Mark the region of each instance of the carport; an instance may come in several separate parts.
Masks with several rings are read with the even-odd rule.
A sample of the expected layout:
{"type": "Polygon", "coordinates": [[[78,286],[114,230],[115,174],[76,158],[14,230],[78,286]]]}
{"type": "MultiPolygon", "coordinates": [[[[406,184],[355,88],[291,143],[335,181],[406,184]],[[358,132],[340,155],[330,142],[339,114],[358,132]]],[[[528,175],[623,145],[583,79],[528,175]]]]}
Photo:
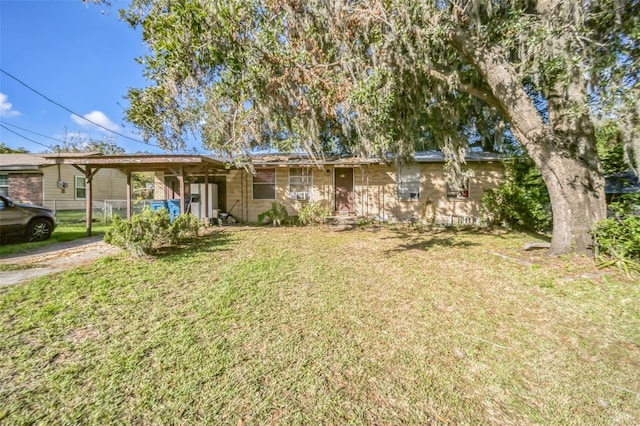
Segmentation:
{"type": "MultiPolygon", "coordinates": [[[[131,175],[135,172],[162,172],[169,175],[174,175],[178,178],[180,195],[180,213],[186,213],[186,202],[185,198],[186,190],[185,181],[187,177],[196,175],[204,177],[205,188],[209,186],[209,176],[229,174],[223,162],[207,156],[197,155],[150,155],[146,154],[124,155],[109,155],[97,154],[80,157],[70,154],[66,155],[63,153],[44,157],[56,164],[67,164],[71,165],[83,174],[86,180],[86,220],[87,236],[91,236],[92,218],[92,197],[91,180],[100,169],[108,168],[121,170],[127,177],[127,197],[126,201],[127,219],[131,218],[132,207],[131,202],[132,194],[131,175]]],[[[208,189],[205,193],[205,205],[209,204],[208,189]]]]}

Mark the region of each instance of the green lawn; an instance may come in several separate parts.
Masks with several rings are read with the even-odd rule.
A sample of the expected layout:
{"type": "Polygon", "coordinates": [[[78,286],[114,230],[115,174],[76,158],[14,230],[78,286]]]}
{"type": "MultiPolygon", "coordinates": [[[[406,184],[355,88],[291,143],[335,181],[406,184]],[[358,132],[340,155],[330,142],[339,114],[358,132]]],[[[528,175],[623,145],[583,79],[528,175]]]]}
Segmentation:
{"type": "Polygon", "coordinates": [[[597,271],[589,260],[572,256],[551,258],[540,252],[522,252],[522,243],[533,239],[520,234],[493,234],[446,231],[433,234],[409,228],[336,232],[323,228],[268,228],[236,227],[213,231],[192,247],[169,251],[156,259],[106,258],[92,266],[0,290],[0,423],[15,424],[339,424],[640,424],[640,286],[614,271],[597,271]]]}

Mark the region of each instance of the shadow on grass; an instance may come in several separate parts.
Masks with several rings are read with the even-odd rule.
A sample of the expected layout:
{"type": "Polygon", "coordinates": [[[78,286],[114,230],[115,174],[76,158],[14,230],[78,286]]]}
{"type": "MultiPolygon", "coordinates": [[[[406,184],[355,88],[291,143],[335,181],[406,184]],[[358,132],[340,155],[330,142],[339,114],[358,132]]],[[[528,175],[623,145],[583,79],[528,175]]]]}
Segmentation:
{"type": "Polygon", "coordinates": [[[479,244],[474,242],[453,238],[459,236],[459,232],[440,231],[436,232],[421,230],[412,231],[400,230],[392,231],[395,235],[386,239],[398,239],[404,241],[393,249],[388,251],[389,253],[396,252],[400,252],[410,250],[428,250],[435,247],[448,247],[446,248],[479,246],[479,244]]]}
{"type": "Polygon", "coordinates": [[[182,244],[161,247],[151,256],[156,258],[187,257],[202,253],[228,251],[227,246],[233,244],[233,239],[230,234],[217,230],[205,234],[186,242],[182,244]]]}
{"type": "Polygon", "coordinates": [[[533,231],[519,231],[522,233],[533,239],[541,240],[545,242],[551,242],[551,238],[552,239],[550,235],[541,234],[533,231]]]}
{"type": "Polygon", "coordinates": [[[525,234],[533,240],[549,242],[552,239],[548,236],[530,231],[512,231],[501,228],[456,227],[438,228],[431,229],[427,228],[408,228],[390,229],[395,235],[390,239],[399,239],[406,242],[399,245],[396,249],[390,250],[390,252],[396,252],[408,250],[427,250],[436,246],[449,248],[458,247],[465,247],[480,246],[481,244],[464,239],[465,236],[487,236],[498,239],[505,239],[509,238],[515,234],[525,234]]]}
{"type": "Polygon", "coordinates": [[[399,252],[409,250],[428,250],[434,247],[445,247],[449,248],[458,247],[476,247],[482,245],[465,239],[464,236],[473,236],[484,235],[499,239],[505,239],[509,238],[515,234],[523,234],[529,236],[532,240],[550,242],[552,237],[531,231],[512,231],[502,228],[455,227],[441,228],[430,228],[404,227],[402,228],[390,229],[394,236],[387,238],[398,239],[404,241],[398,247],[388,252],[399,252]]]}

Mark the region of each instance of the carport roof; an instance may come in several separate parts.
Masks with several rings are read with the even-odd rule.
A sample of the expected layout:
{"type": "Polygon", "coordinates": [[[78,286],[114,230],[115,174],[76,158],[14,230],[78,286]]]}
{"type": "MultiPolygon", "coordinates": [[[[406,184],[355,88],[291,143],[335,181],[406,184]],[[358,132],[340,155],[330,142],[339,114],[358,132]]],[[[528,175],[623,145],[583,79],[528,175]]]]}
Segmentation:
{"type": "Polygon", "coordinates": [[[206,169],[213,173],[226,173],[227,169],[224,162],[207,156],[197,155],[163,154],[106,155],[98,154],[80,157],[74,155],[62,154],[52,154],[44,157],[51,161],[55,164],[68,164],[76,166],[83,166],[93,168],[113,168],[122,170],[126,172],[134,172],[165,171],[174,172],[181,167],[185,169],[189,174],[202,172],[206,169]]]}

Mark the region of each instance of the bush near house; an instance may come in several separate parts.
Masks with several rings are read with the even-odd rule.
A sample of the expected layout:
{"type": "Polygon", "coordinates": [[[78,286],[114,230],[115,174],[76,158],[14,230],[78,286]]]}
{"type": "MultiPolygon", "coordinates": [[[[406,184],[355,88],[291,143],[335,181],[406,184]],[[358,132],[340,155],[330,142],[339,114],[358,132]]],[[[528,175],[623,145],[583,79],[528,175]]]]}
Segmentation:
{"type": "Polygon", "coordinates": [[[547,232],[551,227],[552,217],[548,192],[539,171],[528,157],[524,156],[514,157],[512,162],[506,164],[506,170],[505,181],[494,189],[487,190],[482,197],[482,204],[485,215],[492,224],[511,227],[515,229],[539,232],[547,232]]]}
{"type": "Polygon", "coordinates": [[[165,209],[154,211],[145,208],[141,214],[133,215],[130,221],[115,217],[111,228],[106,231],[104,241],[111,244],[124,248],[136,256],[143,256],[152,254],[162,246],[181,243],[198,236],[200,224],[199,220],[190,214],[179,215],[171,224],[169,212],[165,209]]]}
{"type": "Polygon", "coordinates": [[[309,202],[302,207],[299,212],[298,219],[299,223],[305,225],[320,224],[325,223],[330,214],[330,210],[326,207],[322,206],[319,202],[309,202]]]}
{"type": "Polygon", "coordinates": [[[640,272],[640,217],[636,210],[640,203],[640,194],[624,194],[619,201],[609,205],[610,217],[597,223],[593,231],[595,242],[602,266],[617,266],[628,274],[633,271],[640,272]]]}
{"type": "Polygon", "coordinates": [[[275,226],[279,226],[289,218],[286,208],[282,203],[276,202],[272,202],[272,208],[258,215],[258,222],[262,224],[263,223],[271,223],[275,226]]]}

